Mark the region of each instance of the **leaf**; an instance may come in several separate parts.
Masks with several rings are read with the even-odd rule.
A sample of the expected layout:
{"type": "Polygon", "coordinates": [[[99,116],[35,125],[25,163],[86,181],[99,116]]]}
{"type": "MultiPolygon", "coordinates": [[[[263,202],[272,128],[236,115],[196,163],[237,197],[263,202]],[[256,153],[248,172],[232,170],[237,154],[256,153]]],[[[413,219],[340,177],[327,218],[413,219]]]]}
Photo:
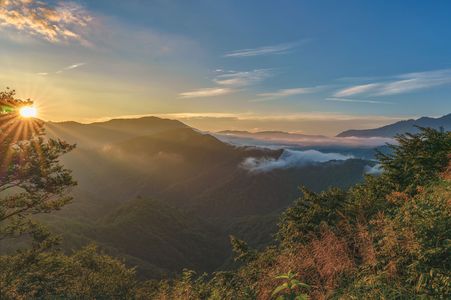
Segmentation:
{"type": "Polygon", "coordinates": [[[300,280],[293,279],[291,282],[294,287],[299,287],[310,288],[310,286],[304,283],[299,281],[300,280]]]}
{"type": "Polygon", "coordinates": [[[285,283],[279,286],[273,291],[272,296],[276,295],[277,294],[286,289],[287,289],[288,286],[287,283],[285,283]]]}
{"type": "Polygon", "coordinates": [[[308,300],[308,295],[306,294],[303,294],[296,296],[295,300],[308,300]]]}

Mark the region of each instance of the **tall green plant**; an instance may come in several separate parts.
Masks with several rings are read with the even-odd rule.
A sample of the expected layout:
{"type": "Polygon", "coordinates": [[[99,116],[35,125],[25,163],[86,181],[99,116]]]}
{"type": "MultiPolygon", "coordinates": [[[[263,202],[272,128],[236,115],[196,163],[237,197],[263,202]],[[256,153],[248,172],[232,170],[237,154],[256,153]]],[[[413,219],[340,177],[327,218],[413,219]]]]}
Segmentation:
{"type": "Polygon", "coordinates": [[[276,287],[272,293],[272,297],[278,300],[307,300],[308,298],[307,294],[301,292],[302,289],[308,289],[310,285],[303,283],[296,279],[297,274],[293,273],[291,271],[286,274],[280,275],[275,278],[280,279],[284,281],[283,283],[276,287]]]}

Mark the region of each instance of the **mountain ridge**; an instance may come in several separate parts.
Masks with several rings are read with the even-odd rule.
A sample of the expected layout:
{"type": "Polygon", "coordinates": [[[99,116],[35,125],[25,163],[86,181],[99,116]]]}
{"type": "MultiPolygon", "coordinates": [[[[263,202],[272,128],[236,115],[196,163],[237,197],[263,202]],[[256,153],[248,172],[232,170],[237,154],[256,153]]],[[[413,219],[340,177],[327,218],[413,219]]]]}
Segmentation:
{"type": "Polygon", "coordinates": [[[294,166],[266,172],[252,173],[241,164],[249,157],[257,162],[278,161],[285,150],[281,148],[252,147],[227,143],[210,134],[197,130],[177,121],[152,117],[136,119],[124,119],[84,124],[73,122],[47,123],[49,136],[62,139],[78,145],[74,150],[61,158],[62,163],[71,170],[79,184],[73,191],[74,201],[47,221],[65,237],[63,247],[67,249],[81,246],[91,241],[98,243],[112,253],[125,259],[127,265],[138,265],[138,273],[148,277],[157,277],[179,271],[182,266],[188,266],[200,272],[214,270],[227,261],[230,254],[228,235],[249,239],[252,246],[259,247],[270,241],[271,234],[275,232],[277,220],[273,215],[287,207],[299,194],[298,186],[302,185],[314,191],[321,191],[333,185],[345,188],[362,180],[366,165],[372,163],[362,159],[352,159],[342,162],[316,163],[298,167],[294,166]],[[150,242],[144,247],[139,244],[145,241],[150,242]],[[172,234],[164,234],[169,227],[172,234]],[[178,218],[184,222],[177,223],[178,218]]]}
{"type": "Polygon", "coordinates": [[[436,129],[440,129],[442,126],[445,131],[451,131],[451,113],[450,113],[437,118],[427,117],[421,117],[417,119],[411,119],[399,121],[391,124],[376,128],[372,129],[355,130],[353,129],[344,131],[336,135],[336,137],[393,137],[398,134],[407,133],[418,133],[419,129],[415,126],[424,127],[428,127],[436,129]]]}

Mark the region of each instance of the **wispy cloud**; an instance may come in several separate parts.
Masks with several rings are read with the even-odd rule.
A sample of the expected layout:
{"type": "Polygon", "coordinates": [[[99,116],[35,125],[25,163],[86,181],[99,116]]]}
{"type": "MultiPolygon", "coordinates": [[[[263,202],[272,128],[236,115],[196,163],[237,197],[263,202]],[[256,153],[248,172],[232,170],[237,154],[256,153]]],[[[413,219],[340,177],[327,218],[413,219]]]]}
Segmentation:
{"type": "MultiPolygon", "coordinates": [[[[187,92],[183,92],[179,94],[180,99],[181,98],[212,97],[216,96],[220,96],[230,94],[241,90],[245,87],[251,86],[256,84],[262,81],[271,76],[271,70],[267,69],[256,69],[256,70],[236,72],[235,71],[226,73],[225,74],[217,75],[212,81],[218,85],[217,87],[203,88],[187,92]]],[[[218,72],[223,72],[222,70],[218,72]]]]}
{"type": "Polygon", "coordinates": [[[420,90],[433,88],[434,87],[445,85],[451,85],[451,69],[445,69],[443,70],[438,70],[422,72],[409,73],[388,77],[377,82],[353,86],[337,91],[334,95],[336,97],[346,97],[356,95],[381,96],[385,96],[408,93],[420,90]]]}
{"type": "Polygon", "coordinates": [[[77,68],[82,66],[86,64],[87,63],[82,62],[81,63],[77,63],[66,67],[63,69],[68,70],[69,70],[77,68]]]}
{"type": "MultiPolygon", "coordinates": [[[[86,65],[86,63],[84,62],[79,62],[81,63],[76,63],[65,67],[54,72],[56,74],[60,74],[66,71],[72,70],[80,67],[86,65]]],[[[36,75],[42,76],[46,76],[50,74],[47,72],[39,72],[41,73],[36,73],[36,75]]]]}
{"type": "Polygon", "coordinates": [[[263,98],[255,99],[254,102],[263,101],[267,101],[279,98],[292,96],[297,95],[306,94],[310,94],[318,92],[324,89],[326,87],[322,86],[317,86],[313,87],[302,87],[286,89],[282,89],[275,91],[277,92],[263,93],[258,94],[256,95],[263,98]]]}
{"type": "Polygon", "coordinates": [[[288,53],[293,49],[299,45],[299,43],[284,43],[286,44],[281,44],[269,46],[254,48],[242,49],[229,52],[224,55],[224,57],[233,57],[238,58],[265,55],[284,54],[288,53]]]}
{"type": "Polygon", "coordinates": [[[270,69],[255,69],[257,70],[239,72],[235,72],[219,75],[212,81],[220,85],[238,87],[247,86],[258,83],[271,76],[270,69]]]}
{"type": "Polygon", "coordinates": [[[356,99],[344,98],[330,97],[325,99],[328,101],[346,102],[357,103],[362,103],[379,104],[395,104],[392,102],[380,101],[364,99],[356,99]]]}
{"type": "Polygon", "coordinates": [[[12,28],[26,33],[32,36],[36,36],[55,43],[60,42],[74,40],[84,44],[88,43],[83,36],[81,29],[88,26],[92,19],[86,11],[79,5],[75,3],[59,2],[56,6],[51,6],[41,1],[29,0],[0,0],[0,27],[7,28],[12,28]]]}
{"type": "Polygon", "coordinates": [[[432,71],[411,73],[403,74],[398,76],[401,80],[390,82],[382,86],[376,94],[380,96],[397,94],[406,93],[418,90],[430,88],[443,85],[451,85],[451,69],[445,69],[443,70],[438,70],[432,71]]]}
{"type": "Polygon", "coordinates": [[[234,92],[234,90],[229,88],[204,88],[196,90],[180,93],[179,96],[181,98],[193,98],[208,97],[212,97],[226,95],[234,92]]]}
{"type": "Polygon", "coordinates": [[[357,85],[343,89],[335,93],[334,96],[339,97],[345,97],[363,93],[374,90],[381,85],[377,83],[371,83],[369,84],[357,85]]]}

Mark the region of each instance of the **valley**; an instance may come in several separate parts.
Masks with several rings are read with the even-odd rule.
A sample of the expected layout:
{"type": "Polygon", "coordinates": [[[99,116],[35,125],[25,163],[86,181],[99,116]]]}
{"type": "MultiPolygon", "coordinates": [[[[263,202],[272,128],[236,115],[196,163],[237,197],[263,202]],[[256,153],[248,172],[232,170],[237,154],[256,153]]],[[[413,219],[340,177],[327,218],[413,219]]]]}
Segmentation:
{"type": "Polygon", "coordinates": [[[305,186],[314,191],[321,191],[331,186],[348,187],[362,180],[367,165],[374,162],[352,156],[319,162],[310,161],[291,167],[276,168],[270,171],[256,172],[246,169],[242,162],[250,158],[260,161],[279,161],[286,150],[282,147],[258,147],[254,145],[232,145],[213,136],[189,127],[178,121],[148,117],[139,119],[113,120],[101,123],[83,124],[72,122],[46,124],[49,136],[60,138],[77,145],[76,149],[62,158],[63,165],[72,170],[78,186],[73,189],[74,201],[53,216],[44,217],[54,230],[63,235],[63,245],[67,250],[94,242],[99,244],[110,253],[124,258],[129,265],[137,265],[139,273],[147,278],[179,272],[184,266],[200,271],[212,271],[227,264],[230,256],[229,235],[234,235],[249,242],[253,247],[262,248],[270,242],[275,231],[279,214],[299,196],[299,186],[305,186]]]}

